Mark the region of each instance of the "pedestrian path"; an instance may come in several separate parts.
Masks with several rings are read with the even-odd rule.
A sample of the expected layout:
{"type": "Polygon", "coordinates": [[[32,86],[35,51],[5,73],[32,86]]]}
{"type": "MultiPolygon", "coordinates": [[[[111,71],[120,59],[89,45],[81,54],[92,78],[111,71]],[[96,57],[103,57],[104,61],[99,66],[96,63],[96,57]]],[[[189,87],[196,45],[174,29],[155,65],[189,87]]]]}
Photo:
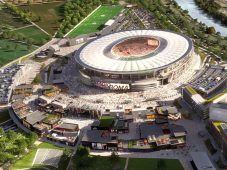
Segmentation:
{"type": "Polygon", "coordinates": [[[124,170],[127,170],[128,166],[129,157],[128,159],[127,157],[124,170]]]}

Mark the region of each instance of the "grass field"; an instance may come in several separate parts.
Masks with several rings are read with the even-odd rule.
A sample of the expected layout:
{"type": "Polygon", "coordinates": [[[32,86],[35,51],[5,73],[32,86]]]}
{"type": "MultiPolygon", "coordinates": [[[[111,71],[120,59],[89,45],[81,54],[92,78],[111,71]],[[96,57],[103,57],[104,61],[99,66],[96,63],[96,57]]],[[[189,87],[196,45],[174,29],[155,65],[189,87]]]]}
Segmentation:
{"type": "MultiPolygon", "coordinates": [[[[42,148],[54,149],[58,149],[63,150],[64,148],[59,147],[52,144],[47,143],[43,142],[44,143],[39,144],[36,149],[31,150],[31,151],[20,160],[16,161],[16,162],[11,168],[12,170],[25,169],[23,168],[34,169],[56,169],[56,168],[48,166],[42,165],[33,165],[32,167],[33,160],[36,154],[37,149],[42,148]]],[[[68,164],[68,162],[69,160],[65,161],[60,161],[59,164],[59,170],[65,170],[68,164]]]]}
{"type": "Polygon", "coordinates": [[[111,162],[110,157],[106,157],[100,156],[89,155],[89,166],[85,168],[86,167],[82,168],[77,166],[77,159],[78,161],[77,157],[74,157],[72,163],[73,161],[73,163],[69,169],[76,169],[80,170],[81,169],[86,170],[84,169],[89,170],[114,170],[112,169],[124,170],[125,164],[126,162],[126,158],[120,158],[119,160],[119,164],[118,162],[117,169],[115,166],[113,162],[111,162]]]}
{"type": "Polygon", "coordinates": [[[33,4],[29,6],[21,6],[21,8],[31,11],[36,17],[40,17],[41,20],[37,22],[34,22],[38,25],[43,29],[49,33],[49,34],[54,35],[60,25],[60,21],[62,18],[62,10],[63,4],[66,2],[62,1],[64,2],[56,2],[40,4],[33,4]]]}
{"type": "Polygon", "coordinates": [[[31,52],[35,50],[35,47],[32,47],[32,48],[28,50],[26,44],[19,43],[12,41],[8,40],[0,39],[0,67],[14,60],[31,52]],[[9,47],[11,48],[8,48],[9,47]]]}
{"type": "Polygon", "coordinates": [[[2,123],[10,119],[10,116],[8,110],[0,110],[0,123],[2,123]]]}
{"type": "MultiPolygon", "coordinates": [[[[160,159],[148,158],[130,158],[128,164],[128,170],[154,170],[158,169],[157,167],[158,163],[158,159],[159,161],[160,159]]],[[[184,169],[179,160],[173,159],[162,159],[161,163],[160,163],[162,167],[160,167],[160,169],[173,170],[184,170],[184,169]]]]}
{"type": "MultiPolygon", "coordinates": [[[[179,160],[175,159],[164,159],[146,158],[129,158],[127,170],[156,170],[160,169],[171,170],[184,170],[184,169],[179,160]]],[[[90,170],[111,170],[115,169],[124,170],[126,162],[126,158],[119,157],[119,163],[118,161],[117,165],[112,162],[108,156],[99,156],[89,155],[89,166],[83,169],[90,170]]],[[[82,167],[77,167],[78,163],[77,161],[78,159],[77,157],[73,157],[73,163],[70,168],[71,169],[82,169],[82,167]]]]}
{"type": "Polygon", "coordinates": [[[30,27],[21,28],[14,31],[15,32],[21,34],[26,37],[31,38],[34,42],[34,44],[42,45],[44,42],[48,40],[49,36],[44,32],[35,26],[28,26],[30,27]]]}
{"type": "Polygon", "coordinates": [[[68,36],[71,37],[75,37],[82,34],[86,34],[99,31],[102,26],[110,19],[111,19],[115,16],[119,14],[122,9],[122,7],[120,6],[101,6],[100,8],[87,18],[71,32],[68,36]]]}

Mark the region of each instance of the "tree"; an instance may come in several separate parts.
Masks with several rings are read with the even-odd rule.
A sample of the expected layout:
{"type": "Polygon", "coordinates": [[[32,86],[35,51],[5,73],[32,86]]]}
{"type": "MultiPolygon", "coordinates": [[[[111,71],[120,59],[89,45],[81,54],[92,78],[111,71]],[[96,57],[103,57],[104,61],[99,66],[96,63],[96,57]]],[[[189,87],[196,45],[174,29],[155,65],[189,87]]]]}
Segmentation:
{"type": "Polygon", "coordinates": [[[25,148],[26,150],[27,145],[26,141],[23,139],[19,139],[21,140],[16,140],[15,145],[16,143],[17,149],[16,147],[15,152],[17,155],[21,155],[25,153],[25,148]]]}
{"type": "Polygon", "coordinates": [[[64,150],[64,155],[67,155],[65,156],[70,157],[72,154],[71,150],[66,148],[64,150]]]}
{"type": "Polygon", "coordinates": [[[32,46],[31,45],[27,45],[27,50],[31,50],[32,46]]]}
{"type": "Polygon", "coordinates": [[[28,6],[31,6],[32,2],[32,0],[28,0],[27,3],[28,6]]]}
{"type": "Polygon", "coordinates": [[[0,137],[4,137],[5,135],[4,129],[2,128],[0,128],[0,137]]]}
{"type": "Polygon", "coordinates": [[[90,152],[90,149],[86,147],[82,146],[79,146],[77,150],[76,155],[80,157],[88,156],[90,152]]]}
{"type": "Polygon", "coordinates": [[[15,131],[11,130],[9,130],[8,134],[7,132],[8,138],[11,142],[14,142],[17,138],[17,133],[15,131]]]}
{"type": "Polygon", "coordinates": [[[17,50],[19,46],[18,44],[15,44],[14,49],[17,50]]]}
{"type": "Polygon", "coordinates": [[[208,27],[206,31],[208,35],[209,34],[215,34],[216,32],[215,28],[213,27],[208,27]]]}
{"type": "Polygon", "coordinates": [[[37,134],[33,132],[30,132],[28,136],[28,139],[29,143],[28,141],[29,146],[33,145],[38,138],[37,134]]]}
{"type": "Polygon", "coordinates": [[[119,156],[116,152],[112,152],[110,157],[110,161],[115,164],[115,163],[119,162],[119,156]]]}

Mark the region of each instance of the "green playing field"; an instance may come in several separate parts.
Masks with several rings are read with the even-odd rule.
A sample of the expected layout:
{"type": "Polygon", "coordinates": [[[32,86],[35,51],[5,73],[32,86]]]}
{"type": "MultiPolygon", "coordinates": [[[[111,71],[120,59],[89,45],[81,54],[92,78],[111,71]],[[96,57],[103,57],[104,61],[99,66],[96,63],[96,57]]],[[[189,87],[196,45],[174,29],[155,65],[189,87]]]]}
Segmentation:
{"type": "Polygon", "coordinates": [[[67,36],[72,38],[79,35],[86,34],[99,31],[103,24],[105,24],[108,20],[113,18],[113,17],[117,15],[121,12],[122,8],[121,6],[116,5],[114,6],[102,6],[91,15],[87,18],[71,32],[71,33],[67,36]]]}

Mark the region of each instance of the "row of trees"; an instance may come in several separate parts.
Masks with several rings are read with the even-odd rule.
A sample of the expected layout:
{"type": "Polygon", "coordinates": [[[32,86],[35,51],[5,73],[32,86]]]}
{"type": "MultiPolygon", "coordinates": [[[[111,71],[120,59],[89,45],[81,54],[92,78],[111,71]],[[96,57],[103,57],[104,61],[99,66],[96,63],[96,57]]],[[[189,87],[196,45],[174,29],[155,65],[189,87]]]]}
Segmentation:
{"type": "Polygon", "coordinates": [[[31,14],[26,12],[23,10],[12,4],[6,3],[5,2],[5,6],[11,10],[13,14],[18,16],[25,22],[30,22],[31,14]]]}
{"type": "Polygon", "coordinates": [[[221,8],[222,7],[213,0],[195,0],[195,1],[198,5],[200,7],[207,12],[217,19],[222,21],[225,24],[227,24],[227,15],[221,12],[220,13],[221,8]]]}
{"type": "Polygon", "coordinates": [[[10,130],[9,132],[5,133],[3,129],[1,127],[0,130],[0,166],[1,166],[6,163],[13,163],[22,156],[27,152],[25,151],[31,149],[36,146],[34,146],[35,141],[39,138],[38,137],[35,133],[31,132],[30,134],[24,134],[10,130]]]}
{"type": "MultiPolygon", "coordinates": [[[[37,22],[41,20],[41,17],[36,15],[36,14],[31,11],[30,8],[26,9],[23,9],[16,6],[12,4],[7,3],[4,5],[7,5],[5,6],[11,10],[13,15],[18,16],[26,23],[33,21],[31,22],[37,22]]],[[[32,3],[32,1],[30,0],[31,1],[27,1],[27,6],[28,4],[29,8],[32,3]]]]}
{"type": "Polygon", "coordinates": [[[83,19],[88,15],[96,8],[100,5],[103,4],[113,4],[117,2],[116,0],[82,0],[84,1],[76,0],[70,0],[72,1],[67,1],[64,6],[64,18],[57,33],[56,37],[62,37],[68,32],[83,19]]]}

